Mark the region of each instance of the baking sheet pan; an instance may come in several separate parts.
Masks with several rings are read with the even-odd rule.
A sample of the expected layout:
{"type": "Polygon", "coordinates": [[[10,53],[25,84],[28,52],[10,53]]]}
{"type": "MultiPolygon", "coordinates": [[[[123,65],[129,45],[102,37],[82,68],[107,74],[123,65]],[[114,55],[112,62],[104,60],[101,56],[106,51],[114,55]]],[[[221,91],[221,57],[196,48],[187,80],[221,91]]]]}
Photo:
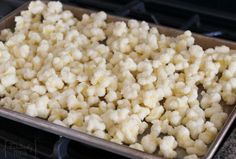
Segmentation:
{"type": "MultiPolygon", "coordinates": [[[[102,149],[125,156],[130,158],[141,159],[160,159],[160,157],[136,150],[124,145],[121,145],[92,136],[85,133],[81,132],[68,128],[63,127],[49,122],[43,119],[35,118],[9,110],[4,108],[0,108],[0,116],[6,118],[46,131],[69,138],[70,139],[80,142],[102,149]]],[[[236,106],[223,106],[225,110],[229,115],[223,127],[222,127],[213,143],[210,146],[206,155],[201,158],[205,158],[209,159],[212,158],[215,152],[219,146],[225,135],[227,131],[232,124],[236,117],[236,106]]],[[[224,45],[228,46],[232,49],[236,49],[236,43],[230,41],[213,38],[204,36],[197,34],[192,34],[195,38],[196,43],[200,45],[205,48],[213,47],[219,45],[224,45]]],[[[14,17],[20,14],[21,11],[27,9],[29,2],[27,2],[11,13],[5,17],[1,19],[0,24],[0,30],[7,28],[13,28],[14,24],[14,17]]],[[[183,33],[183,31],[163,26],[149,24],[157,27],[160,33],[170,36],[175,36],[183,33]]],[[[81,18],[82,14],[87,13],[91,13],[95,11],[67,5],[64,5],[64,9],[72,11],[75,17],[81,18]]],[[[112,21],[121,20],[126,21],[129,19],[125,18],[108,15],[108,21],[112,21]]]]}

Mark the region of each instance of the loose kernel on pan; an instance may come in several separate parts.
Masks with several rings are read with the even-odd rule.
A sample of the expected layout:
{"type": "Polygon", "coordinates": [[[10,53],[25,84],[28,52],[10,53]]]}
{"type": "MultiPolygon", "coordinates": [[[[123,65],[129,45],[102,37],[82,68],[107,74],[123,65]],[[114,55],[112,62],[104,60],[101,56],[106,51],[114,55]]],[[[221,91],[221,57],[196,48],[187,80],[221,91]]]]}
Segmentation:
{"type": "Polygon", "coordinates": [[[2,30],[0,36],[0,96],[0,106],[32,116],[42,118],[59,125],[86,132],[97,137],[121,144],[126,144],[132,148],[150,153],[157,151],[165,157],[174,159],[177,155],[176,148],[181,147],[187,152],[185,159],[197,159],[205,154],[209,145],[214,139],[226,120],[227,115],[223,110],[221,100],[230,105],[234,104],[236,99],[236,52],[225,46],[218,46],[204,50],[201,46],[196,44],[191,32],[187,31],[176,37],[170,37],[160,33],[155,27],[150,28],[148,23],[135,20],[108,22],[106,12],[101,12],[82,15],[82,19],[77,19],[71,11],[63,10],[63,5],[59,2],[51,1],[46,4],[38,0],[30,3],[28,9],[15,18],[16,25],[14,30],[6,29],[2,30]],[[203,86],[205,90],[199,90],[199,85],[203,86]],[[202,96],[200,101],[198,91],[202,96]]]}

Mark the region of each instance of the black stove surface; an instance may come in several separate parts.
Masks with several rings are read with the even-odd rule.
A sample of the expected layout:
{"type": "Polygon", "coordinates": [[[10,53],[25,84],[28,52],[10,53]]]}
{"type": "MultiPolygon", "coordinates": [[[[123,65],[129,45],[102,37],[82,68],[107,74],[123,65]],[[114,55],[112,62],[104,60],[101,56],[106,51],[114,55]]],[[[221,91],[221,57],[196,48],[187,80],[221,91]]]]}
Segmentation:
{"type": "MultiPolygon", "coordinates": [[[[133,1],[121,0],[117,1],[113,0],[62,0],[62,2],[78,6],[95,10],[103,10],[111,14],[148,21],[149,22],[172,27],[184,30],[190,29],[189,30],[209,36],[236,41],[236,35],[235,31],[236,21],[236,1],[210,0],[206,1],[202,0],[194,1],[196,0],[131,0],[133,1]]],[[[67,139],[47,132],[43,131],[6,119],[0,117],[0,159],[69,159],[125,159],[125,158],[115,154],[76,142],[67,139]]],[[[0,0],[0,19],[27,1],[25,0],[0,0]]],[[[220,159],[227,158],[227,152],[222,155],[221,151],[225,152],[223,148],[229,149],[230,145],[227,145],[227,141],[226,141],[214,158],[220,159]]],[[[234,123],[224,140],[227,140],[233,129],[235,128],[236,122],[234,123]]],[[[233,135],[233,139],[236,140],[235,135],[233,135]]]]}
{"type": "Polygon", "coordinates": [[[93,158],[100,159],[126,159],[126,158],[106,151],[102,150],[80,143],[43,131],[29,126],[25,125],[0,117],[0,159],[95,159],[93,158]]]}

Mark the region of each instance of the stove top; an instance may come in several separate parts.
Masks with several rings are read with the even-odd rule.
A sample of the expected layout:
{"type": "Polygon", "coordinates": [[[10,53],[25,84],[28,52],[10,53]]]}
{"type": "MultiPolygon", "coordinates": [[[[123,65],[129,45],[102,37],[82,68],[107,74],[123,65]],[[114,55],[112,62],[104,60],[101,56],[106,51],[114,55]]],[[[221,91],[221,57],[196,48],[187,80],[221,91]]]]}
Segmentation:
{"type": "Polygon", "coordinates": [[[3,159],[63,159],[92,159],[96,158],[107,159],[125,159],[127,158],[112,153],[89,146],[84,144],[69,140],[69,139],[52,134],[41,130],[6,119],[0,117],[0,158],[3,159]]]}
{"type": "MultiPolygon", "coordinates": [[[[113,0],[62,0],[62,2],[78,6],[95,10],[103,10],[111,14],[133,18],[184,30],[188,29],[194,32],[200,33],[208,36],[226,39],[236,41],[236,34],[234,30],[236,25],[236,11],[234,7],[236,5],[236,1],[227,2],[222,0],[209,0],[207,1],[201,0],[196,1],[194,0],[134,0],[130,1],[122,0],[117,1],[113,0]]],[[[43,131],[6,119],[0,117],[0,159],[51,159],[55,158],[60,159],[92,159],[96,158],[100,159],[126,159],[124,157],[77,142],[43,131]]],[[[235,149],[236,139],[236,131],[235,127],[236,123],[235,121],[224,140],[224,143],[214,158],[216,159],[229,158],[236,155],[235,149]]],[[[0,3],[0,19],[27,1],[25,0],[2,0],[0,3]]]]}

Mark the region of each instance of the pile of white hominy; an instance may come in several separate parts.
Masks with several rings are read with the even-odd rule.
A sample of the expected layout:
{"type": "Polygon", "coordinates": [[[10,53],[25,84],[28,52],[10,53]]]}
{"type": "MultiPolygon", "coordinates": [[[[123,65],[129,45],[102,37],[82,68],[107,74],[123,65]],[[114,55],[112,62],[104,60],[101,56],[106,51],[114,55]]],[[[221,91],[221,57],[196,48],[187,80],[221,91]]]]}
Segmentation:
{"type": "Polygon", "coordinates": [[[63,11],[61,2],[50,1],[47,5],[40,1],[32,1],[26,11],[22,11],[20,16],[15,17],[16,24],[14,30],[7,29],[1,30],[0,53],[0,106],[35,117],[39,117],[60,125],[83,131],[95,136],[121,144],[126,144],[133,148],[150,153],[157,151],[166,158],[173,158],[177,156],[176,147],[183,148],[189,155],[184,159],[195,159],[205,154],[209,145],[214,139],[227,117],[220,102],[224,101],[228,105],[234,104],[236,99],[236,53],[225,46],[216,47],[203,50],[201,46],[195,45],[191,32],[187,31],[176,37],[169,37],[159,33],[156,27],[151,27],[145,22],[139,22],[135,20],[111,22],[106,22],[107,16],[104,12],[94,13],[90,15],[84,14],[81,19],[75,18],[71,12],[67,10],[63,11]],[[137,140],[137,136],[142,136],[141,141],[137,140]],[[199,99],[199,91],[201,95],[199,99]]]}

